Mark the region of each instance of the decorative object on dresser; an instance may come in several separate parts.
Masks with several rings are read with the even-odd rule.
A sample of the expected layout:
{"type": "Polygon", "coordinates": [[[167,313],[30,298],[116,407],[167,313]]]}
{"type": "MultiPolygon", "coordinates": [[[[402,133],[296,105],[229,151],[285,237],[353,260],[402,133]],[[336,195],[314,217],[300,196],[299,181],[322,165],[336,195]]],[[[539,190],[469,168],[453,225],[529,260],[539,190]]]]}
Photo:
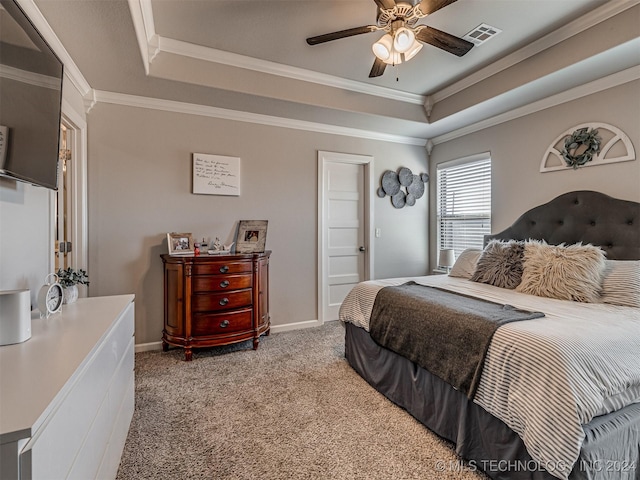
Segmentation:
{"type": "Polygon", "coordinates": [[[259,253],[265,251],[267,228],[268,224],[268,220],[239,220],[236,238],[236,253],[259,253]]]}
{"type": "Polygon", "coordinates": [[[261,334],[269,335],[270,329],[269,302],[269,259],[271,251],[258,253],[226,255],[222,257],[213,255],[185,256],[161,255],[164,266],[164,327],[162,340],[164,352],[171,345],[184,348],[185,361],[191,361],[193,348],[210,347],[240,342],[253,339],[253,348],[257,350],[261,334]]]}
{"type": "Polygon", "coordinates": [[[191,233],[179,233],[173,232],[167,234],[168,251],[170,255],[187,255],[194,254],[195,248],[193,237],[191,233]]]}
{"type": "Polygon", "coordinates": [[[635,160],[635,150],[631,141],[625,133],[615,126],[599,122],[593,122],[578,125],[567,130],[557,137],[549,146],[543,156],[540,166],[540,172],[546,172],[579,168],[635,160]]]}
{"type": "Polygon", "coordinates": [[[87,273],[84,269],[75,270],[70,267],[64,269],[58,269],[57,274],[60,283],[63,288],[63,303],[66,304],[74,303],[78,298],[78,284],[86,285],[90,284],[87,273]]]}
{"type": "Polygon", "coordinates": [[[31,336],[30,290],[25,289],[20,290],[0,291],[0,346],[26,342],[31,336]]]}
{"type": "Polygon", "coordinates": [[[63,289],[58,280],[58,276],[52,273],[45,277],[45,284],[40,289],[37,298],[37,305],[40,312],[40,318],[46,317],[47,318],[54,313],[58,313],[61,311],[63,302],[63,289]]]}
{"type": "Polygon", "coordinates": [[[377,193],[378,197],[383,198],[387,195],[391,197],[391,203],[396,208],[402,208],[406,205],[411,206],[415,205],[416,200],[424,196],[425,188],[424,184],[429,181],[429,176],[426,172],[419,175],[415,174],[407,167],[401,167],[397,173],[390,170],[385,171],[381,178],[381,187],[378,188],[377,193]],[[404,186],[406,191],[401,190],[404,186]]]}

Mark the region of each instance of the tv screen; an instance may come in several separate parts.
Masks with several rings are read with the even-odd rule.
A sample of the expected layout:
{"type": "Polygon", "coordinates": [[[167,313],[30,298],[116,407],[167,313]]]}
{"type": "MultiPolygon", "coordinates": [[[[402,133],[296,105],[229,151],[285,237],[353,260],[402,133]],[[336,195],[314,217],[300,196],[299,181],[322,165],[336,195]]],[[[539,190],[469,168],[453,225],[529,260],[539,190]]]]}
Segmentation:
{"type": "Polygon", "coordinates": [[[57,190],[58,168],[58,155],[61,113],[63,65],[58,58],[14,0],[0,0],[0,175],[57,190]]]}

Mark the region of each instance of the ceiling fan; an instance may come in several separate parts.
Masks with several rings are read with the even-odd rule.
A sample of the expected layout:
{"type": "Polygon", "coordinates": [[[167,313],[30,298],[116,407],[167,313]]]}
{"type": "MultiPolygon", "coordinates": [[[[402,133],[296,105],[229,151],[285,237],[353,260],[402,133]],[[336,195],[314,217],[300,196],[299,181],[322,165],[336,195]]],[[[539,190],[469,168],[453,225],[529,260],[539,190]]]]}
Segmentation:
{"type": "Polygon", "coordinates": [[[440,30],[424,25],[416,24],[419,20],[455,2],[457,0],[422,0],[416,5],[400,1],[390,0],[374,0],[378,7],[377,25],[363,26],[307,38],[308,45],[315,45],[347,37],[383,30],[386,34],[373,44],[372,48],[376,57],[372,68],[369,74],[369,78],[381,76],[384,72],[387,65],[397,65],[414,57],[423,46],[422,42],[430,44],[460,57],[464,55],[473,47],[473,43],[440,30]]]}

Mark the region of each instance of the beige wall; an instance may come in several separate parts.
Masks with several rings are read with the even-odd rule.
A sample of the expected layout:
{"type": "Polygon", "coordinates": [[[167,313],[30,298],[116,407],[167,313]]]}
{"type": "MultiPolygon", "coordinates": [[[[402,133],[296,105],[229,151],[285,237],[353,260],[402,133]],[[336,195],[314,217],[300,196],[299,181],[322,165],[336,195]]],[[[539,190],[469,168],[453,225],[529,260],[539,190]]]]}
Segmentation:
{"type": "MultiPolygon", "coordinates": [[[[373,156],[376,189],[383,170],[407,166],[417,173],[426,172],[426,153],[423,147],[396,144],[137,108],[97,104],[88,116],[89,130],[89,267],[91,296],[136,293],[136,344],[160,341],[163,324],[163,290],[161,254],[167,251],[166,232],[192,232],[196,238],[219,236],[224,243],[231,242],[238,219],[268,219],[267,248],[273,251],[270,266],[270,297],[272,323],[280,325],[317,319],[317,151],[322,150],[373,156]],[[191,194],[191,156],[193,152],[241,157],[241,193],[239,197],[191,194]]],[[[391,206],[389,198],[374,199],[375,227],[381,228],[382,236],[375,240],[375,275],[379,277],[425,274],[427,270],[428,204],[426,195],[415,206],[397,210],[391,206]]]]}
{"type": "MultiPolygon", "coordinates": [[[[430,173],[433,185],[430,204],[430,216],[435,220],[435,184],[437,163],[489,151],[492,159],[492,231],[497,232],[507,227],[525,211],[539,204],[544,203],[563,193],[576,190],[595,190],[618,198],[640,201],[640,161],[636,160],[614,164],[544,173],[539,172],[540,162],[550,143],[567,129],[585,122],[602,122],[617,126],[629,136],[636,150],[636,158],[640,152],[640,81],[634,81],[604,91],[455,139],[435,146],[430,159],[430,173]]],[[[432,221],[430,230],[431,260],[435,260],[437,246],[436,237],[436,225],[432,221]]]]}

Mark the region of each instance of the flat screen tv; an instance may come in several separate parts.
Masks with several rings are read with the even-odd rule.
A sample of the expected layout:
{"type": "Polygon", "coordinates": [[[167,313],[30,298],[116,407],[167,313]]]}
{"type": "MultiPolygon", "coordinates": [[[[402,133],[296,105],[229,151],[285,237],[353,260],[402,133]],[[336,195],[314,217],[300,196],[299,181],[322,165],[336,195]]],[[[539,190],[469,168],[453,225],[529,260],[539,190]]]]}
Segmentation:
{"type": "Polygon", "coordinates": [[[63,70],[63,65],[17,3],[13,0],[0,0],[0,175],[52,189],[57,189],[63,70]]]}

